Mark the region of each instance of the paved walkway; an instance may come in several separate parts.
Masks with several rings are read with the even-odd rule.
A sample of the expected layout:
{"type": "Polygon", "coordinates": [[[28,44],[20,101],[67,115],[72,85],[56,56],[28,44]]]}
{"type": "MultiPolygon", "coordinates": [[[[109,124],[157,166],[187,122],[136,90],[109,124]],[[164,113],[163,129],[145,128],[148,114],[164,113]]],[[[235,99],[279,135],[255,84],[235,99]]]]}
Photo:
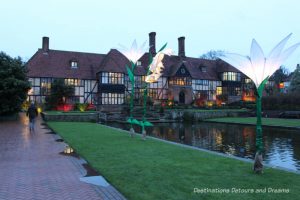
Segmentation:
{"type": "Polygon", "coordinates": [[[71,200],[118,199],[125,199],[122,195],[111,186],[105,187],[98,186],[82,182],[79,179],[87,174],[82,165],[85,161],[71,156],[65,156],[58,153],[63,151],[66,144],[62,142],[55,142],[58,136],[53,134],[45,134],[50,131],[43,126],[41,119],[37,120],[35,133],[30,133],[28,129],[28,119],[22,114],[20,114],[20,120],[13,122],[0,122],[0,200],[71,200]]]}

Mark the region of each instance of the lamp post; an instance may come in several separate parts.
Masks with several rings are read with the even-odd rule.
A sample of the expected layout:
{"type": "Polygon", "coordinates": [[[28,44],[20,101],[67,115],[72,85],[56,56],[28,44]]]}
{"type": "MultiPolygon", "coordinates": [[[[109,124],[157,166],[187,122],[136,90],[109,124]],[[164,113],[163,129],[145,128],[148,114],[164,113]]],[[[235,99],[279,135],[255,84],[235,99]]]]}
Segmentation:
{"type": "Polygon", "coordinates": [[[256,130],[256,151],[254,165],[253,170],[258,173],[262,173],[263,167],[262,158],[263,148],[262,130],[261,109],[261,101],[264,87],[270,77],[276,70],[280,68],[281,64],[293,53],[300,44],[298,43],[294,45],[283,51],[286,44],[291,35],[290,34],[286,37],[273,48],[267,58],[265,56],[261,48],[254,38],[252,41],[250,52],[250,56],[244,56],[237,54],[230,53],[226,53],[222,56],[218,57],[238,69],[246,75],[255,83],[256,89],[256,111],[257,115],[256,130]]]}

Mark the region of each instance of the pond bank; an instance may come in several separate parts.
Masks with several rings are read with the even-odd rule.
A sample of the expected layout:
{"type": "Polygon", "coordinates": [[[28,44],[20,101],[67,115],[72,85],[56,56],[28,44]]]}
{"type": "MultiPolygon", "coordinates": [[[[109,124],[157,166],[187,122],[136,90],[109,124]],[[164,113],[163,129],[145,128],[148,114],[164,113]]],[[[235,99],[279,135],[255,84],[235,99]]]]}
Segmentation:
{"type": "MultiPolygon", "coordinates": [[[[280,127],[296,129],[300,129],[300,119],[291,119],[271,118],[262,118],[262,125],[265,126],[276,127],[280,127]]],[[[227,117],[223,118],[217,118],[207,119],[204,121],[211,122],[226,123],[235,124],[254,125],[256,125],[256,117],[227,117]]]]}

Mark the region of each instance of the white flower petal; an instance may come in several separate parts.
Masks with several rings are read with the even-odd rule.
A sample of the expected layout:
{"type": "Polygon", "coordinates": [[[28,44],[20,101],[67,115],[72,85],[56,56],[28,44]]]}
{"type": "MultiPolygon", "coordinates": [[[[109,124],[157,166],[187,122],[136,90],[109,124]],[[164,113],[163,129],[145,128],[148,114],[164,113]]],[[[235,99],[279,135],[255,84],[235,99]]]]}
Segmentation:
{"type": "Polygon", "coordinates": [[[273,59],[278,57],[281,53],[289,38],[291,37],[292,33],[291,33],[281,41],[273,48],[269,54],[268,58],[266,59],[273,59]]]}
{"type": "Polygon", "coordinates": [[[291,54],[300,46],[300,43],[298,43],[290,47],[283,52],[277,57],[273,59],[269,59],[267,65],[268,63],[269,71],[267,72],[269,77],[270,76],[276,71],[276,70],[280,68],[280,67],[291,54]]]}
{"type": "Polygon", "coordinates": [[[250,78],[252,79],[258,89],[259,86],[265,78],[270,77],[282,64],[296,49],[300,44],[298,43],[289,48],[283,52],[282,51],[288,39],[290,38],[291,34],[290,34],[276,45],[270,53],[268,58],[265,58],[262,49],[254,39],[252,42],[250,53],[251,58],[242,56],[237,54],[226,53],[224,56],[220,56],[219,58],[238,69],[250,78]]]}
{"type": "Polygon", "coordinates": [[[264,72],[265,72],[265,57],[261,47],[260,46],[256,41],[257,40],[253,39],[252,42],[250,53],[250,57],[252,65],[253,70],[254,70],[256,75],[257,83],[259,83],[259,84],[267,77],[264,72]]]}
{"type": "Polygon", "coordinates": [[[163,50],[162,53],[170,56],[173,55],[173,50],[171,48],[167,48],[163,50]]]}
{"type": "Polygon", "coordinates": [[[139,49],[137,46],[136,40],[134,40],[130,49],[127,48],[122,45],[120,45],[121,47],[122,48],[118,49],[123,55],[127,57],[127,59],[133,62],[134,63],[135,63],[142,57],[145,52],[146,52],[147,48],[145,48],[146,40],[143,44],[139,49]]]}
{"type": "Polygon", "coordinates": [[[256,78],[255,72],[252,67],[249,57],[247,57],[237,54],[229,53],[225,53],[224,56],[219,56],[219,58],[223,60],[229,64],[236,68],[246,75],[251,79],[252,79],[255,84],[257,83],[256,78]]]}

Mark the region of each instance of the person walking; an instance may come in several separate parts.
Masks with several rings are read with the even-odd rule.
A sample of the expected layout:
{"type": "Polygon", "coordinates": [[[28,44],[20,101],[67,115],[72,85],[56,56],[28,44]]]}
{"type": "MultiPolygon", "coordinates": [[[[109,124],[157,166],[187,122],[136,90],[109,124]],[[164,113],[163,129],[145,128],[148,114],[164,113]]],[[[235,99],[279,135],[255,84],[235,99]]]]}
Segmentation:
{"type": "Polygon", "coordinates": [[[30,117],[29,118],[29,127],[30,131],[33,131],[34,132],[35,123],[35,119],[38,115],[38,112],[36,107],[34,103],[33,101],[27,111],[26,116],[30,117]]]}

